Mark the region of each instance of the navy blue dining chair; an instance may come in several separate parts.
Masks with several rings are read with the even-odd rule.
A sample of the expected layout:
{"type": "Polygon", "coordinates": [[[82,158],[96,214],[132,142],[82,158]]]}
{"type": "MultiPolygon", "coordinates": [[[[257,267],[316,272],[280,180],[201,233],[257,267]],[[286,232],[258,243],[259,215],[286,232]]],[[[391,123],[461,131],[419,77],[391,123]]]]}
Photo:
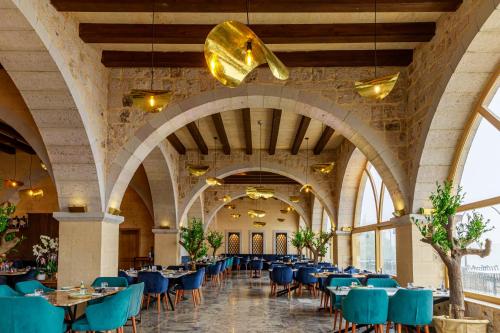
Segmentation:
{"type": "Polygon", "coordinates": [[[234,257],[233,261],[233,265],[237,272],[238,271],[239,273],[240,269],[240,265],[241,259],[238,257],[234,257]]]}
{"type": "Polygon", "coordinates": [[[260,259],[254,259],[256,260],[251,260],[249,264],[249,269],[251,274],[255,272],[255,276],[261,277],[261,273],[263,268],[263,261],[260,259]]]}
{"type": "Polygon", "coordinates": [[[305,286],[315,298],[316,294],[316,285],[319,279],[311,275],[312,273],[316,273],[318,272],[317,268],[313,267],[309,267],[305,266],[306,267],[300,267],[297,272],[295,280],[297,281],[298,287],[296,291],[300,297],[302,294],[302,287],[305,286]]]}
{"type": "Polygon", "coordinates": [[[221,260],[217,262],[207,266],[207,270],[206,273],[207,277],[211,280],[212,284],[220,284],[220,279],[219,275],[221,270],[222,264],[221,260]]]}
{"type": "Polygon", "coordinates": [[[195,272],[181,277],[180,282],[176,290],[175,305],[181,300],[185,293],[185,291],[191,291],[194,307],[201,304],[201,299],[202,297],[201,292],[201,288],[205,273],[205,268],[201,268],[195,272]]]}
{"type": "Polygon", "coordinates": [[[169,280],[162,276],[160,272],[138,272],[138,283],[144,282],[144,293],[147,297],[146,302],[146,308],[149,309],[150,298],[152,297],[156,298],[157,304],[157,309],[159,313],[161,310],[161,297],[164,296],[164,302],[167,309],[168,309],[167,295],[166,294],[168,291],[169,280]]]}
{"type": "Polygon", "coordinates": [[[137,280],[135,277],[129,275],[126,271],[120,270],[119,269],[118,277],[121,277],[126,279],[129,285],[135,284],[137,280]]]}
{"type": "Polygon", "coordinates": [[[293,281],[293,272],[291,267],[283,265],[273,267],[271,274],[271,295],[276,297],[277,293],[277,286],[282,286],[288,290],[288,297],[290,298],[291,294],[290,290],[290,286],[293,281]]]}

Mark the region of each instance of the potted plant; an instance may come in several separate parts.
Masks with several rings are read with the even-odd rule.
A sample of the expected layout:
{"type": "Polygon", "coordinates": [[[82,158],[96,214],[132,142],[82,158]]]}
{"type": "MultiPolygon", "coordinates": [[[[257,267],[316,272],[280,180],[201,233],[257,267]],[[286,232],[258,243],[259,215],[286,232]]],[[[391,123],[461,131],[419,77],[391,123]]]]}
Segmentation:
{"type": "Polygon", "coordinates": [[[297,232],[293,233],[293,236],[291,240],[291,244],[297,249],[297,252],[299,259],[302,259],[302,253],[303,249],[305,246],[304,234],[304,230],[303,229],[299,229],[297,232]]]}
{"type": "Polygon", "coordinates": [[[221,247],[223,240],[223,233],[214,230],[210,230],[207,235],[207,241],[212,248],[213,250],[213,258],[215,259],[217,249],[221,247]]]}
{"type": "Polygon", "coordinates": [[[451,182],[446,182],[442,185],[437,184],[436,192],[429,196],[433,209],[431,215],[423,219],[413,219],[423,237],[422,242],[429,244],[437,252],[447,269],[450,293],[449,304],[449,316],[434,316],[434,326],[438,332],[486,332],[488,320],[476,320],[465,317],[465,306],[462,280],[461,261],[463,256],[470,255],[476,255],[482,257],[488,256],[491,250],[491,242],[488,238],[482,244],[480,240],[483,234],[491,230],[489,223],[480,213],[474,212],[465,219],[460,219],[455,215],[464,198],[461,186],[453,195],[453,187],[451,182]],[[478,244],[478,248],[470,248],[474,244],[478,244]]]}
{"type": "Polygon", "coordinates": [[[306,229],[303,231],[304,235],[304,240],[305,246],[312,252],[313,256],[314,264],[318,264],[320,256],[325,255],[326,253],[326,245],[331,238],[336,234],[333,229],[329,232],[322,231],[316,234],[310,229],[306,229]]]}
{"type": "Polygon", "coordinates": [[[46,235],[40,235],[40,243],[33,245],[33,254],[37,263],[38,270],[38,274],[37,279],[41,280],[45,280],[46,274],[50,277],[57,273],[58,266],[57,265],[58,251],[59,247],[58,242],[58,238],[52,238],[46,235]]]}
{"type": "Polygon", "coordinates": [[[20,229],[9,229],[10,216],[15,212],[16,206],[10,203],[6,202],[0,205],[0,255],[5,255],[14,248],[21,242],[23,238],[17,237],[16,234],[20,229]]]}
{"type": "Polygon", "coordinates": [[[188,227],[181,227],[180,234],[180,239],[179,244],[184,247],[190,257],[191,269],[196,271],[196,261],[200,258],[206,255],[208,249],[205,243],[205,238],[202,220],[198,218],[193,218],[188,223],[188,227]]]}

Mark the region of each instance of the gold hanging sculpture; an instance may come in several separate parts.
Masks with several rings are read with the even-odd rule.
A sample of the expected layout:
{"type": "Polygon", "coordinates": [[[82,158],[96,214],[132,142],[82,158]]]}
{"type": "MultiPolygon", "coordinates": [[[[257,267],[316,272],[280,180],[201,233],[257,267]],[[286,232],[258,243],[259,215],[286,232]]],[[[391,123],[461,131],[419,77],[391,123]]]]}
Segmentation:
{"type": "Polygon", "coordinates": [[[366,98],[370,98],[378,100],[381,100],[388,96],[393,89],[398,79],[400,72],[394,74],[372,79],[360,81],[355,81],[355,89],[359,95],[366,98]]]}
{"type": "Polygon", "coordinates": [[[280,80],[286,80],[289,76],[289,70],[248,26],[238,21],[224,21],[213,28],[207,36],[204,47],[205,60],[210,71],[213,76],[224,85],[230,87],[236,87],[241,84],[247,75],[256,68],[262,64],[267,63],[274,77],[280,80]]]}
{"type": "Polygon", "coordinates": [[[320,163],[314,164],[310,167],[315,171],[324,174],[328,174],[332,171],[333,171],[334,166],[334,162],[329,162],[331,163],[320,163]]]}
{"type": "Polygon", "coordinates": [[[262,210],[253,209],[249,209],[248,212],[248,216],[253,219],[254,218],[262,218],[266,216],[266,212],[262,210]]]}

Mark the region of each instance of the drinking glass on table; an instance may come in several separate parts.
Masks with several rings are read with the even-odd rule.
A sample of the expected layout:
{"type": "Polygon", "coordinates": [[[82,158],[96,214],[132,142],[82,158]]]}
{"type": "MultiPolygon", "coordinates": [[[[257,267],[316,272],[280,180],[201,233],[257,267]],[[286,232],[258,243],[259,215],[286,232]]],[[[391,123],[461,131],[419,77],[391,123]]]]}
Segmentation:
{"type": "Polygon", "coordinates": [[[39,288],[41,289],[35,289],[34,291],[34,295],[37,296],[42,296],[44,292],[43,289],[39,288]]]}
{"type": "Polygon", "coordinates": [[[103,281],[102,281],[100,286],[102,286],[100,287],[104,289],[107,288],[109,284],[107,283],[109,282],[103,281]]]}

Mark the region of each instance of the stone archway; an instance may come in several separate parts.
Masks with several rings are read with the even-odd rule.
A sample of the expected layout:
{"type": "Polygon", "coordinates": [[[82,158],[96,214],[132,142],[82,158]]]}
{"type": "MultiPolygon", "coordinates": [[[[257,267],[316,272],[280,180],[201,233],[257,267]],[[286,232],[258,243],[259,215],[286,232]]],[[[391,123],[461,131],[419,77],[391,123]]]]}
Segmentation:
{"type": "Polygon", "coordinates": [[[397,209],[404,209],[407,202],[407,183],[403,169],[392,150],[387,144],[382,136],[360,119],[351,111],[342,110],[332,101],[318,94],[299,90],[290,87],[267,84],[258,85],[254,84],[246,84],[234,89],[222,88],[206,92],[170,106],[162,113],[152,116],[118,152],[109,169],[107,193],[107,207],[119,207],[123,193],[134,171],[154,147],[171,133],[190,122],[213,113],[242,108],[277,108],[298,113],[316,119],[333,128],[359,148],[372,162],[380,173],[387,185],[397,209]]]}

